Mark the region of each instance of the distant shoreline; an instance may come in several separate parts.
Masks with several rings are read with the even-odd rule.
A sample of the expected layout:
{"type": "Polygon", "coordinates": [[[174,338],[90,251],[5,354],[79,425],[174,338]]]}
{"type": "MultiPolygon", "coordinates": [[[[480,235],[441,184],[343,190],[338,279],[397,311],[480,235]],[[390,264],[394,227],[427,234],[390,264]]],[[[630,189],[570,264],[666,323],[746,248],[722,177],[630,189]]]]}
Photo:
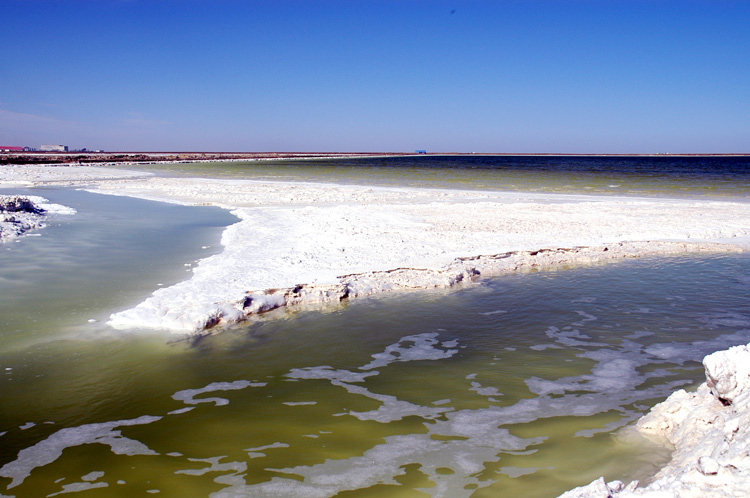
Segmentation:
{"type": "Polygon", "coordinates": [[[492,156],[515,157],[746,157],[750,158],[750,153],[736,153],[670,154],[666,153],[644,154],[597,154],[575,153],[499,153],[431,152],[424,153],[408,152],[168,152],[135,152],[0,152],[0,164],[99,164],[118,163],[135,164],[193,162],[255,161],[278,160],[352,159],[415,156],[492,156]]]}

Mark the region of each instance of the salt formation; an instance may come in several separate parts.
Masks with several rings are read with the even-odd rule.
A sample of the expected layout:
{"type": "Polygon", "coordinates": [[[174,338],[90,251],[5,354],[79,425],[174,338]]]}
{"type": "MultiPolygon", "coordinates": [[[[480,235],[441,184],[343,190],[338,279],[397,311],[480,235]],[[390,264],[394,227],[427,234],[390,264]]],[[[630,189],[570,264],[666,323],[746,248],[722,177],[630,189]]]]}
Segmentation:
{"type": "Polygon", "coordinates": [[[148,328],[168,330],[179,335],[201,334],[213,326],[236,322],[266,311],[292,305],[317,305],[394,290],[448,287],[469,281],[477,275],[488,276],[516,270],[555,265],[578,265],[646,255],[679,254],[701,251],[737,251],[750,244],[750,205],[742,203],[612,198],[583,196],[385,188],[274,182],[152,178],[99,183],[96,191],[194,204],[211,204],[230,208],[240,221],[228,227],[222,235],[223,252],[198,262],[189,280],[155,292],[137,307],[113,314],[107,324],[117,329],[148,328]]]}
{"type": "Polygon", "coordinates": [[[75,210],[60,205],[47,203],[46,199],[36,196],[0,195],[0,242],[5,242],[16,238],[31,230],[44,227],[44,219],[48,213],[67,214],[74,214],[75,210]]]}
{"type": "Polygon", "coordinates": [[[641,488],[636,480],[625,487],[619,480],[607,483],[601,478],[587,485],[564,493],[560,498],[613,498],[646,497],[715,498],[748,496],[750,488],[750,370],[750,347],[743,345],[710,354],[703,361],[707,380],[693,394],[679,389],[638,421],[637,428],[645,435],[665,440],[674,447],[672,459],[654,478],[650,484],[641,488]]]}

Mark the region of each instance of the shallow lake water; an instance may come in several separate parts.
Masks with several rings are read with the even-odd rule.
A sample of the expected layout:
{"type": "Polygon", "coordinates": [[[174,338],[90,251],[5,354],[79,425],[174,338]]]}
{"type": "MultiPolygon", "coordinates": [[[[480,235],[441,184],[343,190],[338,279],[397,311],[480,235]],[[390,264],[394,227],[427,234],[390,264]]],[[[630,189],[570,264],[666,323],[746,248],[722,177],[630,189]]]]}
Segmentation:
{"type": "Polygon", "coordinates": [[[669,453],[635,436],[626,426],[678,387],[693,388],[704,379],[700,360],[706,353],[750,341],[750,259],[747,255],[641,259],[604,265],[509,275],[450,290],[385,295],[315,311],[285,311],[196,340],[174,341],[168,334],[152,331],[114,332],[104,324],[108,315],[138,302],[155,289],[188,277],[192,262],[219,250],[220,231],[235,218],[220,209],[179,206],[61,189],[28,192],[77,209],[75,217],[57,216],[37,235],[0,248],[0,496],[35,497],[77,492],[89,497],[176,496],[256,497],[489,496],[550,497],[604,475],[609,479],[648,479],[669,453]]]}
{"type": "Polygon", "coordinates": [[[443,188],[560,193],[583,193],[601,195],[692,197],[741,200],[746,201],[750,195],[750,156],[691,157],[669,156],[638,157],[624,156],[531,156],[431,155],[369,158],[290,160],[277,159],[273,160],[139,165],[138,169],[147,169],[162,175],[185,176],[200,176],[217,178],[323,182],[328,183],[378,185],[397,187],[443,188]]]}

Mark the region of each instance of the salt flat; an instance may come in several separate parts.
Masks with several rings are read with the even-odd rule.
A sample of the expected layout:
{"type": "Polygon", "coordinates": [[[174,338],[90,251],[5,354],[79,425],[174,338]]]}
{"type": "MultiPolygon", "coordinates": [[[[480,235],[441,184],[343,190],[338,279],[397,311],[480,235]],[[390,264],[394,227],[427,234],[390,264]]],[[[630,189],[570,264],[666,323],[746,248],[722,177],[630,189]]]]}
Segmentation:
{"type": "Polygon", "coordinates": [[[395,289],[449,286],[476,276],[554,264],[575,264],[643,255],[701,251],[742,250],[750,246],[750,203],[711,200],[619,197],[509,192],[400,188],[269,181],[158,177],[131,171],[79,166],[75,167],[20,167],[0,178],[5,183],[70,185],[105,194],[122,195],[190,205],[217,205],[233,211],[239,221],[226,229],[222,237],[223,252],[198,262],[190,279],[167,288],[159,289],[137,307],[114,314],[109,324],[116,328],[159,328],[183,335],[200,332],[215,325],[243,320],[249,315],[285,305],[331,301],[395,289]]]}

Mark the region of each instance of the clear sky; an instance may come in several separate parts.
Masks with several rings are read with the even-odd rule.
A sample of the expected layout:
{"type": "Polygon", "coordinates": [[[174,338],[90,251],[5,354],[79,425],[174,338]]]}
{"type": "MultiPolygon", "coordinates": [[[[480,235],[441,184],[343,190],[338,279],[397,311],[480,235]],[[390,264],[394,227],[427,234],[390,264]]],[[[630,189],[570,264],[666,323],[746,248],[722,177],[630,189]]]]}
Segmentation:
{"type": "Polygon", "coordinates": [[[0,145],[58,144],[116,151],[385,151],[623,153],[750,153],[750,1],[714,0],[608,0],[584,1],[376,0],[306,1],[272,0],[0,0],[0,145]]]}

